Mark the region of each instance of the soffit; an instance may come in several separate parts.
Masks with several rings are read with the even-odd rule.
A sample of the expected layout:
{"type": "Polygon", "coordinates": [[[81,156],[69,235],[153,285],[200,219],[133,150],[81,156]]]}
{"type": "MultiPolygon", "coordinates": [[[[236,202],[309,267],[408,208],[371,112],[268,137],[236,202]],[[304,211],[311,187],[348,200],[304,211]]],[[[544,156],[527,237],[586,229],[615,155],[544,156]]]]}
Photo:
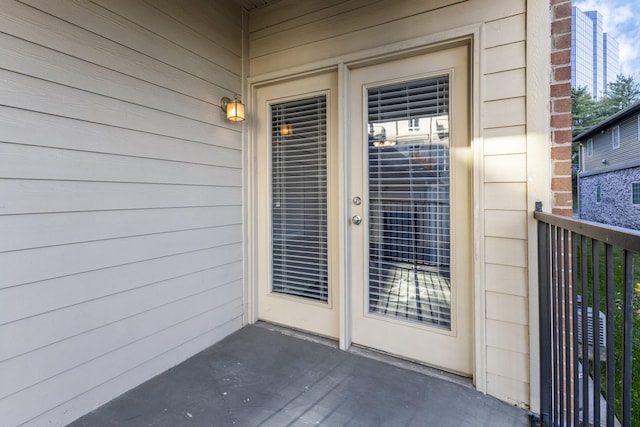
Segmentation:
{"type": "Polygon", "coordinates": [[[234,0],[235,2],[243,7],[248,10],[256,9],[259,8],[264,7],[278,0],[234,0]]]}

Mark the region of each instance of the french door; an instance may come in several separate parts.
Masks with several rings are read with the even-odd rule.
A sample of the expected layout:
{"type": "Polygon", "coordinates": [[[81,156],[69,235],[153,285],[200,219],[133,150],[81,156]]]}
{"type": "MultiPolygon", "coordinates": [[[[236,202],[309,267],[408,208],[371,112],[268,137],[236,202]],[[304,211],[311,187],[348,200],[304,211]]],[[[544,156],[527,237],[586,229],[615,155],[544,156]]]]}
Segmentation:
{"type": "Polygon", "coordinates": [[[472,288],[471,162],[469,128],[469,93],[468,48],[463,46],[352,70],[350,86],[351,116],[354,123],[350,132],[351,247],[352,343],[377,349],[465,375],[471,375],[473,370],[472,288]]]}
{"type": "Polygon", "coordinates": [[[462,46],[350,70],[344,148],[337,145],[337,73],[332,72],[259,87],[257,92],[258,256],[258,318],[334,338],[343,338],[340,331],[349,331],[351,342],[466,375],[472,375],[472,239],[468,48],[462,46]],[[340,277],[348,278],[340,294],[344,301],[339,301],[338,284],[340,277]],[[337,258],[340,247],[348,247],[343,260],[337,258]],[[346,164],[346,173],[339,173],[338,164],[346,164]],[[340,194],[346,194],[349,200],[339,201],[340,194]]]}
{"type": "Polygon", "coordinates": [[[261,319],[333,338],[338,338],[339,321],[336,279],[338,272],[333,261],[338,243],[335,238],[336,220],[335,194],[337,187],[336,173],[337,145],[337,76],[335,72],[267,86],[258,89],[257,98],[259,109],[257,113],[258,129],[257,148],[258,168],[258,246],[260,253],[258,264],[258,314],[261,319]]]}

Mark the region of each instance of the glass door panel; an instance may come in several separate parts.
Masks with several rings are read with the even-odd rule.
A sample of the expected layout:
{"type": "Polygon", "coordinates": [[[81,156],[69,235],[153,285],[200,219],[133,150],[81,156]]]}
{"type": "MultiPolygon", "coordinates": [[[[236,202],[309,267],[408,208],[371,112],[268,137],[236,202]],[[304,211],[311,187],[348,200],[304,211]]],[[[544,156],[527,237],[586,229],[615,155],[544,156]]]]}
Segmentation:
{"type": "Polygon", "coordinates": [[[367,89],[368,141],[369,247],[369,277],[368,300],[369,312],[450,329],[451,321],[449,155],[449,76],[444,76],[367,89]]]}
{"type": "Polygon", "coordinates": [[[324,302],[328,301],[327,215],[327,142],[326,95],[271,105],[271,134],[272,248],[272,292],[324,302]]]}

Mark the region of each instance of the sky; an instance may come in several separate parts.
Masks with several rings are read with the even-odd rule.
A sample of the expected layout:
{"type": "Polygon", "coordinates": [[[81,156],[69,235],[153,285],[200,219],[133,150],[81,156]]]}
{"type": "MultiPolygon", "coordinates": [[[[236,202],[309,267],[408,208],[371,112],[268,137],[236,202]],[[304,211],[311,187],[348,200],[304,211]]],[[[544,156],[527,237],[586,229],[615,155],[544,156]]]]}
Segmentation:
{"type": "Polygon", "coordinates": [[[603,17],[603,21],[604,31],[611,35],[618,41],[619,47],[620,73],[626,76],[632,75],[636,81],[640,80],[640,10],[640,0],[574,0],[572,5],[577,7],[584,12],[593,10],[597,10],[603,17]],[[634,8],[636,11],[634,16],[634,8]]]}

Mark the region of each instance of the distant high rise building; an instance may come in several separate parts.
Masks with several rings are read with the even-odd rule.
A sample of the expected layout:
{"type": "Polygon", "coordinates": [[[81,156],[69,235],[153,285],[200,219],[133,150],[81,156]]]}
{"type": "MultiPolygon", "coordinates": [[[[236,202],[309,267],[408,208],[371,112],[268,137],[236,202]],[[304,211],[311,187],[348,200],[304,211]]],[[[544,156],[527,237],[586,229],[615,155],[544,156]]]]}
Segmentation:
{"type": "Polygon", "coordinates": [[[604,33],[603,55],[604,59],[604,80],[607,84],[615,81],[619,72],[619,49],[617,40],[612,37],[608,34],[604,33]]]}
{"type": "Polygon", "coordinates": [[[608,84],[615,81],[619,68],[619,59],[618,44],[615,39],[603,31],[602,15],[596,11],[583,12],[575,6],[572,9],[571,82],[572,87],[586,87],[593,97],[597,99],[606,96],[608,84]]]}

